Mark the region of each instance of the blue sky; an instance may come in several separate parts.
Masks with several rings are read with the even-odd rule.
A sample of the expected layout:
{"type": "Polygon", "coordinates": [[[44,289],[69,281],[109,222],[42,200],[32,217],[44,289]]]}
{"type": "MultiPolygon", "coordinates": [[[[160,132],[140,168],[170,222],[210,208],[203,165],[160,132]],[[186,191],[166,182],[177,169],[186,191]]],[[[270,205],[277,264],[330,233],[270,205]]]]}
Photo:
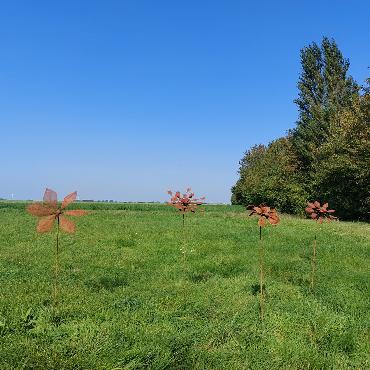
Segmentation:
{"type": "Polygon", "coordinates": [[[237,179],[238,162],[247,148],[256,143],[266,143],[284,134],[297,120],[297,109],[293,102],[297,94],[296,86],[300,71],[299,50],[313,41],[320,42],[324,35],[335,39],[343,53],[351,62],[350,73],[359,83],[369,76],[370,54],[369,1],[236,1],[142,1],[9,1],[0,3],[0,128],[1,146],[0,197],[9,198],[13,192],[15,199],[40,199],[46,186],[56,190],[61,196],[76,189],[83,199],[110,199],[132,201],[166,200],[166,189],[181,190],[191,185],[197,196],[205,195],[210,202],[229,202],[230,188],[237,179]]]}

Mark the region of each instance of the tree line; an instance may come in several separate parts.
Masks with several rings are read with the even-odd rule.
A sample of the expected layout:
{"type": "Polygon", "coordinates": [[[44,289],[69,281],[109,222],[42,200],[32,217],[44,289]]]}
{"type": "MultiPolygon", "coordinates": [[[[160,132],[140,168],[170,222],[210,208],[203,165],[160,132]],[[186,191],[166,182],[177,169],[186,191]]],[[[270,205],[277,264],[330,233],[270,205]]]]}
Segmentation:
{"type": "Polygon", "coordinates": [[[301,50],[301,72],[298,82],[299,95],[295,101],[298,108],[299,116],[295,128],[289,130],[286,136],[277,139],[266,145],[256,145],[246,151],[239,163],[239,178],[232,188],[232,203],[244,205],[266,203],[277,208],[282,212],[298,214],[304,210],[307,200],[317,199],[330,204],[342,219],[351,219],[370,220],[370,78],[361,86],[348,74],[349,62],[343,55],[334,40],[324,37],[321,44],[313,43],[301,50]]]}

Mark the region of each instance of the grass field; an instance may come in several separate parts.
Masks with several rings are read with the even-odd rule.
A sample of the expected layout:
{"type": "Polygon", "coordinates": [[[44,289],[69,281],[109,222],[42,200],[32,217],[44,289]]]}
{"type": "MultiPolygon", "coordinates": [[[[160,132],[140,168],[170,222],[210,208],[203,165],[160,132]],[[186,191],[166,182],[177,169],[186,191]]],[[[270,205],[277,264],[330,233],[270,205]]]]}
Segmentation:
{"type": "Polygon", "coordinates": [[[264,228],[266,280],[266,317],[262,324],[259,319],[258,298],[258,230],[256,218],[248,218],[242,208],[233,206],[207,206],[205,212],[187,217],[184,237],[180,216],[174,209],[162,205],[78,204],[72,208],[83,207],[92,209],[90,214],[76,220],[77,232],[73,235],[61,234],[61,298],[58,310],[54,310],[51,299],[55,233],[39,235],[35,231],[36,219],[25,212],[23,203],[4,203],[0,204],[0,369],[321,369],[370,369],[370,224],[344,222],[324,224],[318,238],[317,288],[314,294],[309,291],[310,259],[313,237],[318,225],[311,221],[283,215],[281,225],[264,228]]]}

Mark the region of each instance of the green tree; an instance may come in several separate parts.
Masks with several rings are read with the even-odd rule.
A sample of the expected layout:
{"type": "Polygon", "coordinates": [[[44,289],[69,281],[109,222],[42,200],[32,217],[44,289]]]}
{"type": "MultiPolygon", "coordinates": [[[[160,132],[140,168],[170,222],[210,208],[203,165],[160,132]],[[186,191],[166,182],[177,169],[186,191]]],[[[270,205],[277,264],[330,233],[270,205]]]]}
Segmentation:
{"type": "Polygon", "coordinates": [[[344,109],[350,106],[353,96],[358,94],[359,87],[351,77],[347,75],[349,65],[349,61],[344,58],[335,41],[324,37],[320,46],[315,43],[315,42],[301,50],[301,59],[302,71],[298,82],[299,96],[295,101],[299,110],[299,117],[296,128],[292,130],[292,138],[294,147],[297,154],[301,170],[304,171],[310,171],[313,162],[315,158],[318,147],[327,141],[330,123],[334,116],[344,109]]]}
{"type": "Polygon", "coordinates": [[[259,145],[246,152],[245,156],[240,162],[240,178],[232,190],[233,196],[232,201],[241,204],[255,204],[266,203],[279,209],[280,211],[294,213],[299,213],[304,207],[307,195],[303,189],[297,170],[297,160],[290,139],[283,137],[274,141],[267,146],[259,145]]]}
{"type": "Polygon", "coordinates": [[[354,98],[350,107],[337,114],[330,124],[328,130],[328,140],[318,149],[316,157],[313,163],[313,186],[316,190],[318,198],[329,202],[332,208],[337,209],[338,215],[342,218],[370,220],[370,88],[366,87],[363,95],[354,98]]]}
{"type": "Polygon", "coordinates": [[[232,204],[246,204],[258,203],[257,201],[253,201],[249,191],[249,187],[253,186],[252,183],[253,179],[249,177],[249,173],[253,173],[257,171],[259,166],[266,151],[266,148],[263,144],[253,146],[250,150],[246,151],[243,157],[239,162],[239,172],[238,170],[240,176],[236,184],[231,188],[232,195],[231,200],[232,204]]]}

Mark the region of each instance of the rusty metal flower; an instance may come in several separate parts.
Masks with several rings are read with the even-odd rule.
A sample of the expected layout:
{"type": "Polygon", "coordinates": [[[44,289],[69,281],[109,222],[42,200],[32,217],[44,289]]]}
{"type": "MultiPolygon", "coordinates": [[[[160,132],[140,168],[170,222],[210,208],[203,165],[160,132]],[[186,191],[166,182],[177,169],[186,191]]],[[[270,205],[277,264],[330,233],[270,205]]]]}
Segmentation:
{"type": "Polygon", "coordinates": [[[272,208],[263,204],[262,204],[258,206],[250,205],[246,208],[253,211],[248,215],[250,216],[255,215],[259,216],[258,225],[261,227],[265,226],[267,220],[270,224],[275,225],[279,223],[280,219],[275,208],[272,208]]]}
{"type": "Polygon", "coordinates": [[[177,209],[182,213],[190,212],[195,213],[198,206],[202,205],[205,198],[206,197],[198,198],[200,199],[194,198],[194,194],[191,190],[191,188],[188,188],[184,194],[182,194],[178,191],[174,193],[170,190],[167,192],[171,197],[170,201],[166,203],[177,209]]]}
{"type": "Polygon", "coordinates": [[[45,233],[51,231],[56,220],[62,230],[68,233],[72,233],[75,232],[75,223],[64,216],[80,216],[85,215],[88,211],[80,210],[65,210],[65,208],[75,200],[77,196],[77,192],[71,193],[64,198],[61,206],[58,206],[57,197],[57,193],[53,190],[46,188],[42,202],[33,203],[27,207],[27,211],[32,215],[40,218],[39,222],[37,226],[37,231],[40,233],[45,233]]]}
{"type": "Polygon", "coordinates": [[[328,203],[326,203],[321,206],[320,202],[316,201],[312,202],[307,202],[308,207],[304,210],[309,214],[311,218],[317,221],[321,224],[324,220],[328,220],[326,221],[329,222],[338,218],[332,215],[335,211],[336,210],[328,209],[328,203]]]}

